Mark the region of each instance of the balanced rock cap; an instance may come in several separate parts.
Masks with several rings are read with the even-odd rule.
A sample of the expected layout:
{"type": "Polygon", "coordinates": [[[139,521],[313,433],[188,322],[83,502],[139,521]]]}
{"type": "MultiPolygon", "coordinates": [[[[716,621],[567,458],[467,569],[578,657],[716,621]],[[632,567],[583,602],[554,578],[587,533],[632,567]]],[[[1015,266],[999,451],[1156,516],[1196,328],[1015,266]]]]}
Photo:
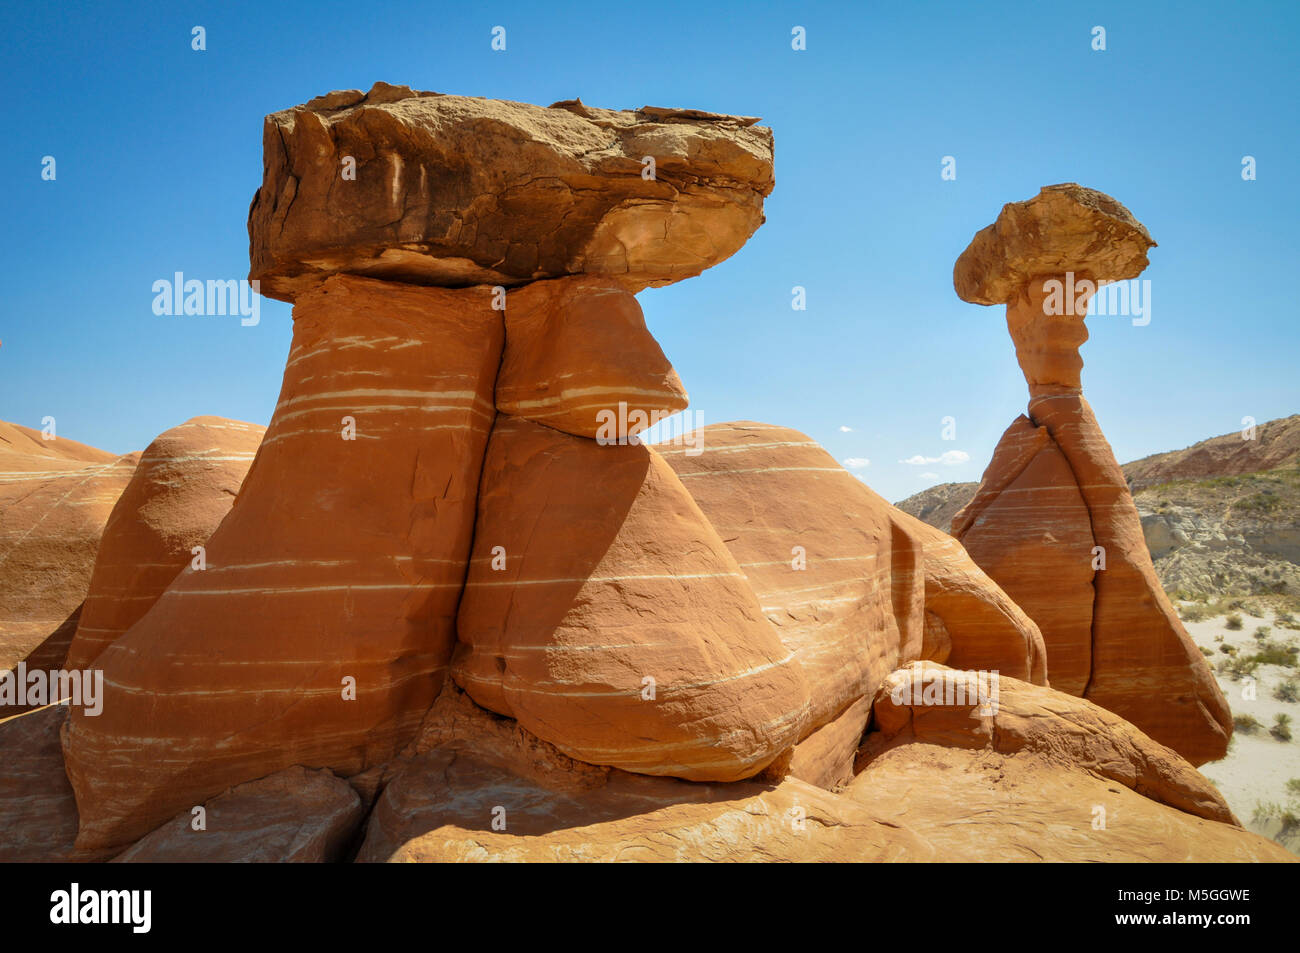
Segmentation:
{"type": "Polygon", "coordinates": [[[953,282],[957,295],[967,302],[988,305],[1010,302],[1030,280],[1073,273],[1080,278],[1113,281],[1135,278],[1148,266],[1147,250],[1156,245],[1145,227],[1121,203],[1104,193],[1072,183],[1044,186],[1035,198],[1005,205],[995,223],[979,231],[954,265],[953,282]]]}
{"type": "Polygon", "coordinates": [[[378,83],[367,93],[340,90],[266,117],[264,128],[264,179],[249,212],[251,279],[260,280],[262,294],[289,301],[335,272],[427,285],[518,284],[580,273],[614,276],[631,292],[692,277],[735,253],[764,220],[763,200],[773,189],[773,135],[754,118],[654,107],[625,111],[591,108],[574,99],[547,107],[497,100],[447,95],[378,83]]]}

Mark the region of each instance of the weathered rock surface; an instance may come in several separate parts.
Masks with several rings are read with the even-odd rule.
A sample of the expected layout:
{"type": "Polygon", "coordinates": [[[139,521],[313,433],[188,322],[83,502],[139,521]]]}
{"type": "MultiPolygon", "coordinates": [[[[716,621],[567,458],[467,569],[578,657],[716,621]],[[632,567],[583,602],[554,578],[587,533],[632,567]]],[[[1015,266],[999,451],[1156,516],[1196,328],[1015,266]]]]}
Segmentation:
{"type": "Polygon", "coordinates": [[[872,714],[872,697],[864,697],[855,702],[836,718],[817,729],[794,748],[785,774],[828,790],[834,790],[851,781],[857,751],[872,714]]]}
{"type": "Polygon", "coordinates": [[[551,789],[574,792],[591,790],[604,784],[613,769],[573,759],[556,747],[523,728],[516,720],[493,713],[479,706],[451,680],[447,680],[437,699],[426,715],[414,740],[402,753],[402,758],[391,763],[394,775],[403,762],[437,749],[465,751],[472,754],[485,752],[515,773],[551,789]]]}
{"type": "Polygon", "coordinates": [[[1202,818],[1240,826],[1216,788],[1177,753],[1153,740],[1132,725],[1103,708],[1057,690],[1006,677],[978,682],[974,673],[920,661],[890,674],[875,699],[872,732],[861,755],[864,763],[888,748],[915,742],[965,748],[986,749],[1006,755],[1026,753],[1068,771],[1082,771],[1125,786],[1150,799],[1202,818]]]}
{"type": "Polygon", "coordinates": [[[772,190],[772,133],[752,118],[648,107],[631,112],[589,108],[574,100],[549,107],[447,95],[376,83],[369,92],[337,91],[267,117],[264,128],[264,181],[249,210],[251,274],[266,294],[289,301],[330,274],[343,272],[412,283],[447,285],[507,285],[580,273],[615,276],[631,291],[689,278],[734,254],[763,221],[762,200],[772,190]]]}
{"type": "Polygon", "coordinates": [[[907,830],[925,844],[925,855],[908,858],[953,862],[1114,862],[1118,863],[1201,862],[1296,862],[1296,857],[1265,838],[1233,826],[1189,814],[1142,796],[1127,786],[1035,757],[917,743],[892,748],[868,764],[841,797],[869,806],[877,818],[907,830]]]}
{"type": "Polygon", "coordinates": [[[996,223],[977,234],[954,268],[954,286],[960,298],[982,304],[1006,303],[1008,325],[1031,396],[1028,417],[1013,424],[1004,436],[973,500],[953,519],[953,533],[999,584],[1012,593],[1042,628],[1054,673],[1056,652],[1061,656],[1061,685],[1124,717],[1197,764],[1223,757],[1231,730],[1231,714],[1202,656],[1185,632],[1156,576],[1136,508],[1118,464],[1082,394],[1080,345],[1088,339],[1084,321],[1089,295],[1085,286],[1070,303],[1074,313],[1060,314],[1048,300],[1047,279],[1129,279],[1142,272],[1152,240],[1128,210],[1108,196],[1072,185],[1047,187],[1034,200],[1006,205],[996,223]],[[1090,630],[1085,634],[1081,608],[1091,598],[1090,630]]]}
{"type": "MultiPolygon", "coordinates": [[[[1048,682],[1047,654],[1037,625],[971,558],[955,539],[898,510],[890,511],[895,526],[918,542],[924,574],[926,642],[950,644],[947,663],[965,668],[1003,672],[1041,685],[1048,682]]],[[[923,658],[937,660],[937,652],[924,652],[923,658]]]]}
{"type": "Polygon", "coordinates": [[[506,346],[494,396],[498,410],[572,434],[605,440],[624,438],[687,406],[687,396],[675,371],[648,330],[635,296],[621,288],[614,279],[581,277],[531,283],[509,294],[505,316],[506,346]]]}
{"type": "Polygon", "coordinates": [[[194,560],[193,547],[203,545],[229,511],[266,429],[258,425],[216,417],[197,417],[163,433],[146,448],[130,482],[112,510],[100,544],[78,628],[67,655],[68,669],[87,668],[104,648],[141,619],[179,572],[194,560]]]}
{"type": "MultiPolygon", "coordinates": [[[[995,751],[968,710],[911,714],[841,796],[792,777],[776,783],[701,784],[590,768],[577,775],[566,770],[562,755],[509,722],[483,713],[455,692],[444,693],[427,724],[418,751],[385,788],[371,817],[359,862],[785,861],[1196,860],[1295,860],[1285,851],[1255,834],[1150,799],[1156,794],[1178,799],[1205,815],[1225,814],[1217,795],[1188,764],[1093,705],[1044,688],[1018,683],[1002,692],[995,751]],[[1093,831],[1096,804],[1106,808],[1106,831],[1093,831]],[[1117,739],[1106,738],[1111,724],[1121,726],[1117,739]]],[[[885,716],[891,725],[906,714],[899,707],[885,716]]]]}
{"type": "Polygon", "coordinates": [[[1044,397],[1030,402],[1029,417],[1047,428],[1069,461],[1090,515],[1094,538],[1105,554],[1105,568],[1095,574],[1091,676],[1084,697],[1116,713],[1197,765],[1223,757],[1232,728],[1232,715],[1205,660],[1185,630],[1155,574],[1135,506],[1113,453],[1083,396],[1044,397]]]}
{"type": "Polygon", "coordinates": [[[842,794],[921,838],[934,857],[950,861],[1294,862],[1296,858],[1272,842],[1240,828],[1215,787],[1180,757],[1108,711],[1053,689],[1003,677],[979,699],[973,674],[930,663],[917,663],[891,674],[875,700],[872,731],[859,754],[858,774],[842,794]]]}
{"type": "MultiPolygon", "coordinates": [[[[49,642],[33,664],[60,667],[75,628],[74,616],[86,595],[99,541],[113,507],[135,469],[139,453],[120,457],[64,438],[45,441],[38,430],[0,422],[0,672],[8,670],[49,642]]],[[[16,713],[14,709],[2,708],[0,717],[16,713]]]]}
{"type": "Polygon", "coordinates": [[[1117,281],[1136,277],[1148,265],[1147,250],[1156,245],[1143,225],[1120,203],[1107,194],[1071,183],[1043,187],[1033,199],[1005,204],[996,222],[977,233],[954,267],[954,288],[963,300],[986,305],[1007,303],[1017,297],[1025,286],[1037,279],[1055,278],[1072,270],[1078,278],[1117,281]]]}
{"type": "Polygon", "coordinates": [[[74,846],[78,825],[77,805],[65,773],[59,733],[68,713],[67,706],[50,706],[0,720],[0,842],[0,862],[86,862],[104,860],[112,851],[78,851],[74,846]]]}
{"type": "Polygon", "coordinates": [[[954,520],[952,531],[978,562],[1039,624],[1047,644],[1053,685],[1088,699],[1120,715],[1198,764],[1223,756],[1231,729],[1231,714],[1202,656],[1185,632],[1155,573],[1136,508],[1111,450],[1083,397],[1064,394],[1033,399],[1028,417],[1019,419],[1005,434],[975,498],[954,520]]]}
{"type": "Polygon", "coordinates": [[[310,770],[297,765],[263,778],[241,784],[208,801],[204,806],[203,830],[194,830],[195,817],[189,809],[146,836],[116,858],[115,863],[326,863],[341,860],[363,816],[361,800],[351,786],[327,770],[310,770]]]}
{"type": "Polygon", "coordinates": [[[700,430],[700,454],[678,445],[659,448],[732,553],[785,646],[797,657],[810,686],[812,705],[809,731],[833,720],[858,699],[872,695],[881,680],[901,662],[923,657],[924,576],[919,548],[904,534],[895,534],[888,507],[809,438],[791,429],[755,423],[714,424],[700,430]]]}
{"type": "MultiPolygon", "coordinates": [[[[699,433],[702,452],[695,454],[687,447],[663,447],[662,452],[731,550],[784,644],[800,662],[810,685],[812,704],[809,731],[840,717],[856,700],[873,695],[883,678],[900,664],[924,657],[971,667],[988,667],[1042,681],[1043,647],[1035,625],[969,560],[953,540],[888,505],[805,435],[786,428],[741,422],[706,426],[699,433]]],[[[824,738],[795,760],[824,759],[824,738]]],[[[823,778],[820,767],[805,779],[823,778]]]]}
{"type": "Polygon", "coordinates": [[[1047,431],[1021,415],[1003,435],[988,470],[988,482],[981,485],[975,502],[958,514],[952,533],[975,561],[1004,588],[1008,595],[1038,623],[1049,655],[1052,687],[1082,696],[1091,675],[1094,560],[1091,518],[1068,462],[1047,431]]]}
{"type": "Polygon", "coordinates": [[[504,415],[498,417],[485,460],[470,569],[459,613],[454,679],[484,708],[517,719],[520,725],[577,759],[636,772],[701,780],[732,781],[755,774],[798,741],[808,714],[808,688],[799,665],[767,621],[728,549],[659,454],[641,445],[607,446],[504,415]]]}
{"type": "Polygon", "coordinates": [[[440,686],[453,646],[455,613],[473,529],[475,490],[493,413],[491,395],[504,333],[487,289],[443,290],[338,276],[298,302],[282,392],[264,441],[231,511],[207,543],[207,569],[185,569],[141,620],[99,656],[107,687],[103,715],[91,719],[74,712],[64,736],[68,771],[81,807],[81,846],[125,844],[229,787],[298,764],[349,776],[388,759],[410,740],[440,686]]]}
{"type": "Polygon", "coordinates": [[[386,789],[373,813],[359,862],[528,861],[885,861],[925,855],[925,845],[907,831],[880,824],[872,810],[793,778],[774,785],[747,782],[711,786],[613,771],[605,783],[583,792],[557,791],[518,775],[490,754],[438,750],[422,756],[386,789]]]}
{"type": "Polygon", "coordinates": [[[1234,476],[1164,483],[1134,492],[1134,499],[1158,577],[1167,593],[1183,593],[1201,597],[1258,592],[1300,592],[1300,468],[1282,468],[1234,476]]]}

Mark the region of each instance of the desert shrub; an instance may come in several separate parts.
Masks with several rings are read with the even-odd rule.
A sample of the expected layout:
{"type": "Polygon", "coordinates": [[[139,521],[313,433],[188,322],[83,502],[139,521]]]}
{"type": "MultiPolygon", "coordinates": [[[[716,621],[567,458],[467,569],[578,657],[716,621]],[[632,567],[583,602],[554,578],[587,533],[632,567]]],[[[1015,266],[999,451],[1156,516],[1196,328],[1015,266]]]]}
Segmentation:
{"type": "Polygon", "coordinates": [[[1210,657],[1214,655],[1213,650],[1207,647],[1203,646],[1198,646],[1201,652],[1205,656],[1210,657]]]}
{"type": "Polygon", "coordinates": [[[1233,723],[1235,730],[1247,735],[1252,735],[1263,726],[1253,715],[1247,714],[1239,714],[1234,716],[1233,723]]]}
{"type": "Polygon", "coordinates": [[[1275,614],[1275,624],[1285,627],[1293,628],[1297,625],[1294,617],[1289,611],[1280,611],[1275,614]]]}
{"type": "Polygon", "coordinates": [[[1243,627],[1243,619],[1239,613],[1234,612],[1227,617],[1225,625],[1228,630],[1233,631],[1240,631],[1243,627]]]}
{"type": "Polygon", "coordinates": [[[1300,700],[1300,681],[1293,677],[1281,682],[1274,688],[1273,696],[1277,700],[1289,703],[1294,703],[1300,700]]]}
{"type": "Polygon", "coordinates": [[[1281,809],[1279,805],[1274,802],[1264,802],[1262,801],[1257,803],[1252,814],[1252,823],[1259,824],[1264,824],[1279,814],[1281,809]]]}
{"type": "Polygon", "coordinates": [[[1292,734],[1289,726],[1291,722],[1290,716],[1284,713],[1279,713],[1275,716],[1274,723],[1269,730],[1270,734],[1275,738],[1281,741],[1291,741],[1292,734]]]}
{"type": "Polygon", "coordinates": [[[1252,822],[1259,825],[1265,824],[1274,820],[1280,821],[1280,829],[1273,840],[1286,846],[1294,833],[1300,829],[1300,807],[1293,801],[1284,807],[1275,802],[1258,802],[1252,816],[1252,822]]]}
{"type": "Polygon", "coordinates": [[[1236,655],[1238,651],[1236,647],[1225,643],[1219,646],[1220,652],[1231,656],[1236,655]]]}
{"type": "Polygon", "coordinates": [[[1300,778],[1292,778],[1287,781],[1286,788],[1288,795],[1294,798],[1300,798],[1300,778]]]}
{"type": "Polygon", "coordinates": [[[1215,667],[1216,672],[1226,676],[1235,681],[1245,676],[1253,675],[1255,669],[1259,664],[1253,656],[1236,655],[1220,659],[1215,667]]]}
{"type": "Polygon", "coordinates": [[[1254,633],[1254,637],[1257,641],[1264,642],[1270,636],[1272,629],[1268,626],[1258,626],[1254,633]]]}
{"type": "Polygon", "coordinates": [[[1300,647],[1293,645],[1288,645],[1274,641],[1265,641],[1251,657],[1258,664],[1276,665],[1286,667],[1295,666],[1300,655],[1300,647]]]}

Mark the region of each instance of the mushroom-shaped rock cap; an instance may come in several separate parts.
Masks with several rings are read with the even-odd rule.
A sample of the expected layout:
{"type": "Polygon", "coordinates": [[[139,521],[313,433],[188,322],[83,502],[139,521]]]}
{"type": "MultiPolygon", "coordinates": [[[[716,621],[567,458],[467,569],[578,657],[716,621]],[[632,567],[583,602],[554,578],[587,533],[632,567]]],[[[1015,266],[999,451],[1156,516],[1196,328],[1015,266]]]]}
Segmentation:
{"type": "Polygon", "coordinates": [[[288,301],[333,274],[344,273],[425,285],[521,284],[533,280],[581,274],[611,276],[632,292],[689,278],[734,254],[763,222],[763,200],[773,188],[773,136],[756,118],[659,107],[622,111],[593,108],[573,99],[545,107],[506,101],[447,95],[378,83],[369,92],[337,91],[265,118],[264,179],[249,212],[251,278],[260,280],[262,293],[288,301]]]}
{"type": "Polygon", "coordinates": [[[1123,204],[1106,194],[1071,182],[1043,187],[1034,199],[1006,204],[995,223],[979,231],[954,265],[953,280],[957,296],[968,302],[986,305],[1005,303],[1016,298],[1021,288],[1034,278],[1057,276],[1070,272],[1081,278],[1112,281],[1134,278],[1148,266],[1147,249],[1156,245],[1145,228],[1123,204]]]}

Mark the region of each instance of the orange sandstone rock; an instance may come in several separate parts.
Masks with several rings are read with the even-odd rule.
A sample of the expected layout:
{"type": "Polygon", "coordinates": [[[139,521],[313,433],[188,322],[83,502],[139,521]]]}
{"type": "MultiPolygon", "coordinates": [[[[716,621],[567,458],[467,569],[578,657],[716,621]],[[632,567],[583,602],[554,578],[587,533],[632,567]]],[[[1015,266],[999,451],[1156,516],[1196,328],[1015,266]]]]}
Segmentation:
{"type": "MultiPolygon", "coordinates": [[[[921,549],[925,584],[926,632],[930,632],[931,618],[942,624],[943,637],[950,646],[947,663],[969,669],[999,671],[1040,685],[1048,682],[1047,654],[1037,625],[971,558],[954,538],[891,506],[891,518],[900,529],[916,539],[921,549]]],[[[937,660],[937,652],[922,652],[923,659],[937,660]]],[[[941,635],[926,635],[937,643],[941,635]]]]}
{"type": "Polygon", "coordinates": [[[1218,790],[1177,753],[1155,741],[1118,716],[1090,702],[1050,688],[1000,676],[994,685],[979,684],[975,673],[919,661],[889,675],[875,699],[873,725],[862,760],[868,762],[886,748],[914,742],[1033,755],[1070,770],[1084,771],[1129,787],[1145,797],[1209,820],[1240,826],[1218,790]]]}
{"type": "Polygon", "coordinates": [[[800,665],[776,635],[723,542],[660,455],[641,445],[607,446],[504,415],[497,418],[484,466],[472,560],[458,619],[459,645],[454,678],[478,704],[508,717],[573,758],[635,772],[700,780],[731,781],[755,774],[796,743],[808,716],[808,689],[800,665]]]}
{"type": "Polygon", "coordinates": [[[1133,499],[1111,449],[1086,401],[1080,395],[1031,399],[1028,415],[1048,430],[1069,461],[1089,513],[1095,541],[1103,549],[1106,566],[1095,573],[1091,675],[1084,697],[1116,713],[1197,765],[1223,757],[1232,729],[1232,714],[1205,659],[1184,628],[1155,573],[1133,499]]]}
{"type": "MultiPolygon", "coordinates": [[[[139,453],[120,457],[61,437],[46,441],[39,431],[0,422],[0,673],[39,651],[28,664],[45,668],[61,666],[77,623],[74,617],[86,595],[100,538],[115,503],[133,474],[139,453]]],[[[0,708],[0,717],[18,713],[16,708],[0,708]]]]}
{"type": "Polygon", "coordinates": [[[875,818],[902,828],[923,843],[923,850],[908,858],[949,862],[1109,862],[1113,863],[1240,862],[1294,863],[1297,858],[1277,844],[1241,828],[1190,814],[1150,799],[1127,786],[1035,756],[914,743],[890,749],[869,764],[840,797],[870,809],[875,818]]]}
{"type": "Polygon", "coordinates": [[[695,454],[685,447],[666,447],[661,450],[732,550],[781,637],[800,660],[813,691],[813,727],[825,723],[862,696],[873,694],[881,679],[903,661],[926,658],[966,665],[985,664],[1032,679],[1042,680],[1042,648],[1035,625],[944,535],[895,509],[848,472],[811,438],[788,428],[741,422],[712,425],[699,430],[702,452],[695,454]],[[927,628],[926,610],[936,617],[927,628]]]}
{"type": "Polygon", "coordinates": [[[1197,764],[1223,757],[1231,730],[1231,714],[1202,656],[1191,641],[1157,579],[1126,481],[1082,393],[1078,347],[1088,338],[1084,322],[1091,282],[1134,278],[1147,264],[1146,251],[1155,243],[1127,209],[1103,193],[1069,184],[1044,188],[1034,200],[1006,205],[995,224],[978,233],[954,267],[954,286],[960,297],[979,304],[1007,304],[1007,321],[1030,392],[1029,415],[1007,430],[974,498],[953,520],[953,534],[1041,626],[1058,684],[1115,712],[1197,764]],[[1080,287],[1075,296],[1056,294],[1071,285],[1080,287]]]}
{"type": "Polygon", "coordinates": [[[620,439],[639,432],[662,417],[687,407],[687,396],[675,371],[647,329],[637,299],[612,279],[583,276],[531,283],[508,294],[505,317],[506,345],[495,393],[496,407],[504,413],[542,423],[570,434],[601,439],[620,439]]]}
{"type": "Polygon", "coordinates": [[[358,862],[533,861],[554,862],[633,861],[676,862],[833,861],[882,861],[927,858],[926,845],[904,826],[880,823],[877,811],[790,777],[776,785],[751,782],[701,784],[613,771],[590,789],[554,789],[538,778],[516,774],[512,760],[490,750],[454,751],[439,748],[417,758],[386,788],[374,810],[358,862]]]}
{"type": "Polygon", "coordinates": [[[1037,427],[1022,415],[1011,425],[999,444],[986,476],[999,483],[980,487],[981,496],[959,514],[951,530],[969,554],[1038,623],[1050,655],[1051,685],[1057,689],[1082,696],[1091,674],[1093,605],[1095,600],[1091,517],[1067,460],[1044,427],[1037,427]],[[1020,447],[1030,451],[1014,461],[1020,447]]]}
{"type": "Polygon", "coordinates": [[[67,765],[81,811],[80,846],[125,844],[228,787],[298,764],[349,776],[388,759],[410,740],[440,686],[454,643],[454,618],[473,529],[475,490],[492,415],[491,392],[503,342],[500,313],[491,309],[488,289],[442,290],[337,276],[298,303],[281,396],[264,440],[231,512],[206,544],[207,568],[184,570],[143,618],[99,656],[107,687],[100,717],[74,712],[64,735],[67,765]]]}
{"type": "Polygon", "coordinates": [[[938,715],[938,720],[958,719],[948,730],[931,731],[915,708],[916,735],[900,729],[840,795],[792,777],[773,783],[704,784],[634,775],[614,769],[571,775],[560,756],[505,722],[464,708],[464,699],[442,697],[447,706],[427,736],[437,746],[422,750],[398,770],[375,804],[359,862],[837,861],[1142,860],[1295,860],[1281,847],[1222,820],[1222,802],[1190,766],[1095,706],[1047,689],[1018,683],[1007,688],[997,730],[1007,732],[994,751],[967,709],[938,715]],[[1094,830],[1096,804],[1107,808],[1105,831],[1094,830]]]}
{"type": "Polygon", "coordinates": [[[842,795],[921,838],[932,856],[952,861],[1125,861],[1294,862],[1297,858],[1276,844],[1240,828],[1218,791],[1179,755],[1100,707],[1049,688],[1003,677],[997,681],[991,705],[971,699],[974,674],[931,663],[917,663],[889,675],[874,703],[873,729],[860,753],[857,775],[842,795]]]}
{"type": "Polygon", "coordinates": [[[921,658],[1000,670],[1040,682],[1045,678],[1043,645],[1035,624],[979,570],[952,539],[897,510],[856,479],[809,437],[788,428],[744,422],[711,425],[697,432],[700,454],[689,447],[665,447],[661,450],[735,556],[782,641],[799,660],[810,686],[812,709],[803,739],[787,769],[802,779],[830,787],[841,781],[869,716],[869,706],[854,704],[873,695],[883,678],[899,664],[921,658]]]}
{"type": "Polygon", "coordinates": [[[103,649],[140,620],[180,571],[196,559],[192,549],[206,542],[231,507],[266,429],[258,425],[216,417],[197,417],[158,436],[143,453],[128,486],[114,506],[99,547],[89,591],[65,665],[72,670],[88,668],[103,649]]]}

